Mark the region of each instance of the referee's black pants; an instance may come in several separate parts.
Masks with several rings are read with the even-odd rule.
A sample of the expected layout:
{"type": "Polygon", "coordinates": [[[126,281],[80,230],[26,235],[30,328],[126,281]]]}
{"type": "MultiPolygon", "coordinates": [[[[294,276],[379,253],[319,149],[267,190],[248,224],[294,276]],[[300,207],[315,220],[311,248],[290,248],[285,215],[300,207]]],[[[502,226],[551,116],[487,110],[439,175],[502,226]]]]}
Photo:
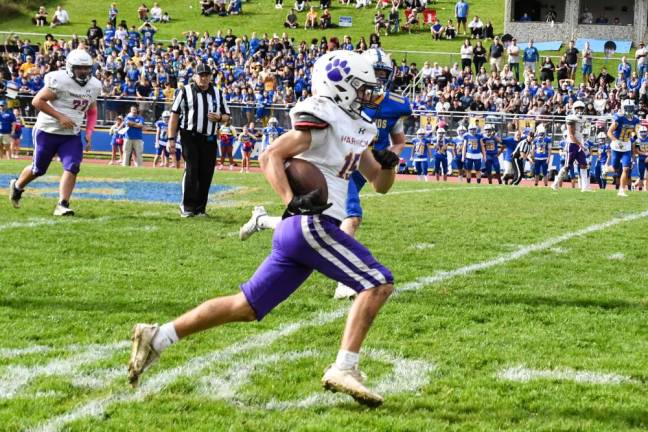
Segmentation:
{"type": "Polygon", "coordinates": [[[519,185],[524,176],[525,159],[521,157],[512,157],[512,161],[514,172],[514,179],[512,183],[514,185],[519,185]]]}
{"type": "Polygon", "coordinates": [[[185,169],[182,184],[182,206],[184,211],[196,214],[205,213],[217,155],[217,141],[216,136],[208,136],[190,131],[180,130],[182,150],[182,155],[185,162],[185,169]]]}

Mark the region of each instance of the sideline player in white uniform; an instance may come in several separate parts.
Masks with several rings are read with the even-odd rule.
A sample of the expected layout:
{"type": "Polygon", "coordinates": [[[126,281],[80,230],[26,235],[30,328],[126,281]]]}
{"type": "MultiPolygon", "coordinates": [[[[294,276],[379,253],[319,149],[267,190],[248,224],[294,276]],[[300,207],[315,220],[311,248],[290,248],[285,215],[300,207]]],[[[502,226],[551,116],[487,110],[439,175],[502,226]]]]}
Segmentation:
{"type": "Polygon", "coordinates": [[[340,221],[346,217],[345,207],[350,174],[358,168],[378,193],[386,193],[393,184],[398,157],[393,154],[367,149],[378,130],[364,115],[363,109],[377,105],[382,93],[372,68],[361,55],[350,51],[340,50],[327,53],[316,61],[313,72],[313,96],[297,104],[290,113],[294,129],[280,137],[261,155],[260,164],[268,181],[287,207],[284,218],[275,229],[271,252],[249,281],[242,283],[239,294],[211,299],[163,326],[140,324],[134,326],[132,352],[129,364],[129,381],[135,385],[143,371],[150,366],[169,345],[194,333],[230,322],[260,320],[290,295],[316,270],[355,289],[358,293],[348,316],[337,360],[324,374],[322,381],[325,389],[347,393],[363,405],[376,406],[383,402],[383,397],[366,387],[358,367],[359,351],[374,318],[393,290],[393,278],[389,270],[376,261],[369,250],[339,228],[340,221]],[[294,157],[305,159],[318,166],[326,180],[330,204],[324,205],[313,202],[314,193],[294,197],[286,177],[284,165],[286,160],[294,157]]]}
{"type": "Polygon", "coordinates": [[[33,99],[32,104],[39,112],[36,123],[32,132],[34,147],[33,163],[24,168],[19,177],[11,181],[9,186],[10,200],[15,208],[19,208],[21,197],[25,187],[34,179],[45,174],[54,156],[58,154],[64,169],[60,182],[59,200],[53,214],[57,216],[73,215],[74,211],[70,207],[69,203],[83,156],[84,149],[80,134],[82,124],[87,113],[86,140],[86,151],[90,151],[92,134],[96,124],[97,117],[96,100],[102,90],[101,82],[91,75],[93,63],[92,57],[84,49],[74,49],[66,57],[66,69],[52,72],[45,75],[44,86],[33,99]]]}
{"type": "Polygon", "coordinates": [[[583,131],[583,120],[582,115],[585,109],[584,103],[580,101],[576,101],[573,105],[573,113],[566,117],[567,136],[568,146],[566,146],[566,153],[565,162],[556,176],[552,185],[552,189],[556,191],[558,190],[563,179],[566,177],[570,167],[577,161],[579,166],[579,179],[582,192],[588,192],[592,190],[588,187],[590,182],[587,167],[587,150],[585,146],[583,131]]]}

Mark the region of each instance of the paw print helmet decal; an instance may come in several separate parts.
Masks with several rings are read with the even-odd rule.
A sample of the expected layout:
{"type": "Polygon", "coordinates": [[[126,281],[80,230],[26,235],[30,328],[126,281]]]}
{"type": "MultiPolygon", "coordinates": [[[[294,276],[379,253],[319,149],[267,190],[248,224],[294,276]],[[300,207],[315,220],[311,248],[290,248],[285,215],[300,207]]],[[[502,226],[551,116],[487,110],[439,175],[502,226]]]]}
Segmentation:
{"type": "Polygon", "coordinates": [[[314,66],[312,78],[312,91],[314,95],[331,99],[352,118],[361,118],[369,122],[373,121],[367,111],[376,110],[382,100],[383,94],[383,87],[379,84],[372,66],[362,55],[351,51],[344,50],[330,51],[318,59],[314,66]]]}

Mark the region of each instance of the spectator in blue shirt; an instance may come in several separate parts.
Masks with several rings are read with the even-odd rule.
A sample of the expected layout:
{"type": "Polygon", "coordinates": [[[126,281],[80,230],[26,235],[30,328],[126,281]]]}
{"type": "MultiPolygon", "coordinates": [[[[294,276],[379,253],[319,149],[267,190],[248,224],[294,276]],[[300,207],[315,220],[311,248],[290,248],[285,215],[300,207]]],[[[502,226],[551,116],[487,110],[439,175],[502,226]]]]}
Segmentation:
{"type": "Polygon", "coordinates": [[[135,153],[135,166],[142,166],[143,146],[143,136],[144,118],[139,113],[138,107],[136,105],[132,105],[129,113],[124,120],[127,130],[126,128],[124,147],[124,158],[122,162],[123,166],[130,166],[130,161],[132,153],[135,153]]]}
{"type": "Polygon", "coordinates": [[[142,36],[143,41],[145,46],[154,45],[154,36],[158,29],[148,22],[144,22],[138,29],[142,36]]]}
{"type": "Polygon", "coordinates": [[[632,68],[631,66],[627,61],[626,55],[621,58],[621,64],[620,62],[617,69],[619,78],[625,81],[626,81],[631,77],[632,68]]]}
{"type": "Polygon", "coordinates": [[[537,49],[533,45],[533,40],[530,40],[527,47],[523,50],[523,59],[525,67],[525,70],[531,69],[535,75],[536,69],[536,65],[539,60],[539,53],[537,49]]]}
{"type": "Polygon", "coordinates": [[[12,134],[14,134],[16,126],[16,118],[11,110],[6,109],[6,103],[4,100],[0,100],[0,159],[4,155],[6,159],[11,159],[11,150],[12,134]]]}
{"type": "Polygon", "coordinates": [[[457,31],[459,31],[463,22],[463,35],[466,35],[467,29],[466,24],[467,26],[467,19],[469,8],[469,6],[467,2],[463,0],[458,0],[455,6],[455,14],[457,21],[457,31]]]}

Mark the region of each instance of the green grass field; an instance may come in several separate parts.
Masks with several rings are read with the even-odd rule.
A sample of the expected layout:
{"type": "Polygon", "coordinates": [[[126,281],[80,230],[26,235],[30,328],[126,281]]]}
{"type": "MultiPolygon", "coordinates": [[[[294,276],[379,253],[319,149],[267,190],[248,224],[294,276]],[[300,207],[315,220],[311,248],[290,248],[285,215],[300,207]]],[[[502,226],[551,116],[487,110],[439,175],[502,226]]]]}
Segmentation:
{"type": "MultiPolygon", "coordinates": [[[[271,213],[280,213],[281,206],[260,174],[217,172],[214,183],[239,187],[233,192],[214,196],[209,219],[179,219],[176,205],[84,199],[72,200],[78,216],[61,220],[50,216],[56,200],[33,192],[25,193],[23,209],[12,209],[6,197],[0,207],[0,380],[0,430],[180,431],[495,430],[639,431],[648,429],[648,340],[646,287],[648,283],[648,193],[635,193],[620,201],[611,190],[585,194],[567,188],[558,193],[543,189],[408,182],[397,182],[390,197],[364,192],[365,221],[359,237],[395,275],[398,292],[383,309],[367,339],[360,365],[369,376],[368,384],[385,392],[385,405],[375,410],[360,407],[347,397],[328,395],[318,384],[325,367],[334,360],[348,304],[332,300],[334,283],[317,274],[262,322],[232,325],[194,336],[165,351],[161,361],[145,374],[139,391],[127,387],[126,373],[131,325],[137,322],[165,322],[209,297],[236,292],[270,250],[271,232],[262,232],[241,243],[235,235],[255,203],[264,203],[271,213]]],[[[127,181],[179,182],[179,171],[108,167],[85,164],[80,181],[127,181]]],[[[25,162],[1,162],[0,176],[18,172],[25,162]]],[[[58,167],[49,173],[51,182],[59,174],[58,167]]]]}

